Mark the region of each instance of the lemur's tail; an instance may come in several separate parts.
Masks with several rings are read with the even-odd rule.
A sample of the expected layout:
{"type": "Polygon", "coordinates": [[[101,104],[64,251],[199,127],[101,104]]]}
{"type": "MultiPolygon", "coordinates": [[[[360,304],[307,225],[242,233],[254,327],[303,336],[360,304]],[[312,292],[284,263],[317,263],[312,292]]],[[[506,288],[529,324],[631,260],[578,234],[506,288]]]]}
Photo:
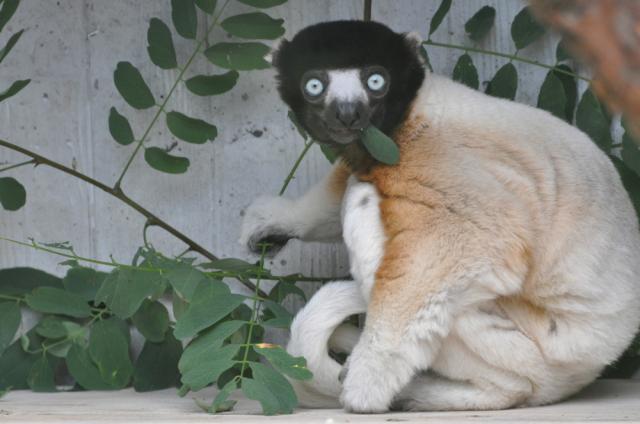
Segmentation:
{"type": "Polygon", "coordinates": [[[329,356],[329,348],[339,352],[351,352],[359,337],[359,330],[353,326],[340,324],[349,316],[365,312],[366,306],[360,290],[354,282],[342,281],[328,284],[318,291],[294,319],[291,328],[291,338],[286,351],[295,356],[305,356],[308,368],[314,373],[313,379],[306,381],[291,380],[301,406],[320,408],[340,408],[338,400],[342,389],[338,379],[342,366],[329,356]]]}

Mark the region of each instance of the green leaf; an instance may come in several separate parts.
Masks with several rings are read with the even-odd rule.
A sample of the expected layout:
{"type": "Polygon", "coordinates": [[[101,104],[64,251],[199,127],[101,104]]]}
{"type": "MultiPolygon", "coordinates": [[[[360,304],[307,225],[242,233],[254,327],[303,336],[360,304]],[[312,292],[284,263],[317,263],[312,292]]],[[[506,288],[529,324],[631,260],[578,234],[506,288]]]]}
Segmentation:
{"type": "Polygon", "coordinates": [[[210,407],[207,408],[207,412],[212,413],[226,412],[232,410],[235,405],[236,401],[230,400],[232,401],[227,400],[231,393],[237,389],[238,385],[236,380],[231,380],[225,384],[216,396],[210,407]]]}
{"type": "Polygon", "coordinates": [[[438,28],[448,13],[450,9],[452,2],[451,0],[442,0],[438,8],[432,18],[430,23],[429,36],[431,36],[438,28]]]}
{"type": "Polygon", "coordinates": [[[209,282],[211,281],[207,275],[187,264],[179,263],[166,274],[165,277],[176,292],[184,299],[189,302],[192,301],[194,293],[201,282],[209,282]]]}
{"type": "Polygon", "coordinates": [[[172,17],[173,23],[178,33],[183,37],[189,39],[195,39],[197,32],[197,15],[195,5],[193,0],[171,0],[172,12],[172,17]]]}
{"type": "Polygon", "coordinates": [[[157,343],[165,340],[165,335],[169,327],[169,317],[167,309],[158,301],[152,301],[145,299],[141,306],[132,318],[132,322],[144,337],[148,341],[157,343]]]}
{"type": "Polygon", "coordinates": [[[35,392],[55,392],[56,388],[54,378],[54,371],[47,356],[43,355],[32,365],[27,381],[29,387],[35,392]]]}
{"type": "Polygon", "coordinates": [[[549,71],[542,85],[538,96],[537,105],[538,108],[548,111],[560,119],[566,119],[566,98],[563,84],[553,71],[549,71]]]}
{"type": "Polygon", "coordinates": [[[135,109],[147,109],[156,105],[154,97],[138,69],[129,62],[119,62],[114,73],[114,82],[117,89],[126,102],[135,109]]]}
{"type": "Polygon", "coordinates": [[[605,113],[599,101],[589,88],[583,94],[576,111],[576,126],[583,131],[605,152],[609,152],[611,148],[612,142],[610,131],[610,122],[605,113]]]}
{"type": "Polygon", "coordinates": [[[111,107],[108,122],[109,130],[111,135],[116,142],[122,145],[130,145],[134,140],[134,136],[133,131],[127,118],[119,113],[118,112],[115,107],[111,107]]]}
{"type": "Polygon", "coordinates": [[[293,357],[280,346],[267,343],[261,343],[254,346],[254,350],[259,354],[263,356],[280,372],[296,380],[310,380],[314,375],[306,368],[306,360],[302,357],[293,357]]]}
{"type": "Polygon", "coordinates": [[[181,297],[178,293],[174,293],[172,301],[172,310],[176,320],[182,319],[181,318],[188,307],[188,302],[181,297]]]}
{"type": "Polygon", "coordinates": [[[507,63],[498,70],[493,78],[487,86],[486,93],[495,97],[503,98],[513,100],[516,94],[518,85],[518,76],[517,71],[514,65],[510,63],[507,63]]]}
{"type": "Polygon", "coordinates": [[[214,140],[217,135],[217,128],[213,125],[209,124],[202,120],[189,117],[181,113],[173,111],[166,114],[166,122],[167,126],[173,135],[178,138],[189,143],[200,144],[206,143],[209,140],[214,140]]]}
{"type": "Polygon", "coordinates": [[[287,2],[287,0],[237,0],[240,1],[240,2],[253,7],[260,8],[269,8],[277,6],[283,4],[287,2]]]}
{"type": "Polygon", "coordinates": [[[32,81],[29,79],[25,80],[20,80],[13,83],[8,89],[3,92],[0,92],[0,102],[1,102],[15,95],[30,83],[32,81]]]}
{"type": "Polygon", "coordinates": [[[217,0],[195,0],[196,5],[203,11],[208,14],[212,14],[215,10],[217,0]]]}
{"type": "Polygon", "coordinates": [[[35,328],[36,333],[41,336],[50,339],[60,339],[70,335],[82,332],[83,327],[77,323],[54,316],[47,316],[41,320],[35,328]]]}
{"type": "Polygon", "coordinates": [[[12,17],[16,11],[21,0],[5,0],[0,3],[1,8],[0,9],[0,33],[5,26],[12,17]]]}
{"type": "Polygon", "coordinates": [[[0,390],[5,390],[9,388],[15,390],[28,389],[27,379],[34,363],[37,359],[37,356],[26,353],[21,347],[20,342],[16,341],[0,356],[0,390]]]}
{"type": "Polygon", "coordinates": [[[185,173],[188,169],[190,162],[188,158],[171,155],[161,148],[155,147],[150,147],[145,149],[145,159],[151,167],[159,171],[172,174],[180,174],[185,173]]]}
{"type": "Polygon", "coordinates": [[[275,302],[280,303],[289,295],[295,295],[299,296],[302,300],[307,301],[304,291],[294,284],[294,283],[286,281],[280,281],[273,287],[269,293],[268,298],[275,302]]]}
{"type": "Polygon", "coordinates": [[[116,269],[109,274],[105,279],[101,287],[96,295],[96,302],[104,302],[115,315],[123,319],[130,318],[139,308],[144,300],[153,295],[162,293],[165,288],[165,283],[157,272],[141,271],[131,268],[125,269],[116,269]]]}
{"type": "Polygon", "coordinates": [[[571,59],[571,57],[567,51],[565,47],[565,43],[563,38],[557,45],[556,50],[556,60],[559,62],[565,61],[571,59]]]}
{"type": "Polygon", "coordinates": [[[293,389],[289,382],[280,374],[271,368],[253,361],[250,365],[253,375],[253,380],[242,378],[242,389],[247,398],[259,401],[263,409],[264,414],[268,415],[292,413],[297,404],[297,398],[293,389]]]}
{"type": "Polygon", "coordinates": [[[182,383],[194,391],[198,391],[215,381],[222,373],[234,365],[233,359],[240,349],[240,345],[227,345],[223,347],[212,347],[206,350],[204,345],[198,349],[198,354],[189,352],[190,346],[186,349],[179,363],[179,369],[182,374],[181,379],[182,383]]]}
{"type": "Polygon", "coordinates": [[[188,89],[193,93],[200,96],[211,96],[225,93],[232,89],[236,84],[239,76],[238,72],[233,70],[224,74],[218,75],[212,75],[208,76],[204,75],[200,75],[190,78],[185,82],[188,89]]]}
{"type": "Polygon", "coordinates": [[[292,110],[289,110],[287,114],[288,119],[293,123],[295,128],[302,138],[306,141],[309,137],[309,135],[305,129],[301,124],[295,114],[292,110]]]}
{"type": "Polygon", "coordinates": [[[15,296],[20,296],[30,292],[36,288],[41,287],[49,287],[62,288],[62,280],[48,273],[33,268],[19,267],[0,270],[0,294],[15,296]]]}
{"type": "Polygon", "coordinates": [[[332,164],[334,164],[339,157],[340,156],[338,150],[334,148],[331,146],[323,144],[319,144],[322,153],[327,160],[332,164]]]}
{"type": "Polygon", "coordinates": [[[92,361],[88,351],[77,344],[73,344],[66,358],[66,363],[70,374],[75,380],[77,384],[87,390],[114,390],[115,388],[104,380],[97,366],[92,361]]]}
{"type": "Polygon", "coordinates": [[[61,289],[48,287],[41,287],[36,289],[25,297],[26,302],[30,308],[36,311],[44,313],[58,314],[72,317],[81,318],[87,317],[91,315],[91,310],[87,301],[80,296],[73,293],[67,292],[61,289]]]}
{"type": "Polygon", "coordinates": [[[462,83],[473,89],[478,89],[479,85],[479,81],[478,74],[477,70],[473,63],[472,59],[469,55],[465,53],[458,60],[454,68],[452,77],[454,81],[457,81],[462,83]]]}
{"type": "Polygon", "coordinates": [[[622,150],[621,155],[625,165],[632,170],[637,174],[640,175],[640,150],[637,143],[633,140],[628,131],[623,135],[622,144],[622,150]]]}
{"type": "Polygon", "coordinates": [[[434,72],[434,69],[431,62],[428,52],[427,48],[423,44],[422,47],[419,51],[420,54],[426,66],[430,71],[430,72],[434,72]]]}
{"type": "Polygon", "coordinates": [[[389,165],[394,165],[399,161],[400,155],[400,151],[394,141],[378,129],[373,126],[369,126],[364,132],[362,137],[362,141],[365,147],[372,157],[382,163],[389,165]]]}
{"type": "Polygon", "coordinates": [[[478,41],[485,37],[488,32],[490,31],[494,24],[496,13],[495,8],[488,6],[484,6],[475,13],[465,24],[465,31],[471,40],[478,41]]]}
{"type": "Polygon", "coordinates": [[[217,43],[207,49],[204,53],[210,62],[222,68],[240,70],[253,70],[268,69],[271,65],[263,58],[270,52],[270,48],[262,43],[252,42],[246,43],[217,43]]]}
{"type": "Polygon", "coordinates": [[[555,76],[559,79],[562,84],[566,100],[565,105],[564,119],[569,123],[572,123],[578,95],[576,78],[556,70],[559,69],[570,72],[574,72],[568,65],[558,65],[554,71],[555,76]]]}
{"type": "Polygon", "coordinates": [[[5,390],[0,390],[0,399],[1,399],[7,395],[11,390],[10,386],[9,388],[3,389],[5,390]]]}
{"type": "Polygon", "coordinates": [[[136,362],[133,383],[134,389],[138,392],[143,392],[166,389],[178,386],[180,381],[180,374],[178,368],[178,362],[182,353],[182,344],[174,338],[171,334],[167,334],[166,339],[160,343],[146,342],[136,362]]]}
{"type": "Polygon", "coordinates": [[[534,19],[530,12],[529,7],[524,7],[515,17],[511,27],[511,35],[517,49],[520,50],[531,44],[538,39],[545,33],[545,29],[534,19]]]}
{"type": "Polygon", "coordinates": [[[183,339],[194,336],[200,331],[214,324],[223,318],[239,306],[245,299],[243,296],[232,294],[227,286],[223,283],[219,281],[213,281],[209,282],[202,282],[196,290],[192,302],[181,318],[177,321],[174,332],[176,338],[183,339]]]}
{"type": "Polygon", "coordinates": [[[148,43],[147,50],[151,60],[155,65],[163,69],[174,69],[178,67],[175,50],[170,29],[168,27],[163,21],[157,18],[152,18],[149,27],[147,34],[147,39],[148,43]]]}
{"type": "Polygon", "coordinates": [[[7,347],[11,344],[21,323],[21,315],[19,305],[15,302],[4,302],[0,304],[0,356],[4,352],[7,347]]]}
{"type": "Polygon", "coordinates": [[[281,37],[285,32],[283,25],[284,19],[274,19],[262,12],[250,13],[232,16],[226,19],[221,23],[222,28],[230,34],[241,38],[250,39],[268,39],[272,40],[281,37]]]}
{"type": "Polygon", "coordinates": [[[129,354],[129,344],[127,338],[123,335],[117,318],[111,318],[109,319],[96,322],[92,327],[89,342],[89,353],[92,360],[96,364],[102,378],[106,382],[111,386],[119,389],[127,386],[131,378],[134,369],[129,354]]]}
{"type": "Polygon", "coordinates": [[[13,35],[2,49],[0,49],[0,64],[16,44],[24,32],[24,30],[21,30],[13,35]]]}
{"type": "Polygon", "coordinates": [[[107,273],[97,271],[91,268],[79,267],[73,267],[68,270],[67,273],[62,282],[65,289],[69,292],[74,293],[80,296],[85,300],[90,301],[94,300],[102,284],[108,275],[107,273]]]}
{"type": "Polygon", "coordinates": [[[12,211],[18,210],[24,206],[26,202],[26,191],[23,185],[15,179],[11,177],[0,178],[0,203],[5,210],[12,211]]]}

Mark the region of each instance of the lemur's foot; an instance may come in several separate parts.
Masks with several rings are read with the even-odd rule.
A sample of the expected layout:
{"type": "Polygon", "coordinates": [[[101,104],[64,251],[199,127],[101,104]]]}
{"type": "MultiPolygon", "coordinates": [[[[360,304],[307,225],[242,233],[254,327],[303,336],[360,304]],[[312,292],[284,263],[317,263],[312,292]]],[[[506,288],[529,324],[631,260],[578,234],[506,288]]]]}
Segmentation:
{"type": "Polygon", "coordinates": [[[287,228],[287,217],[291,214],[292,202],[291,200],[279,197],[266,197],[258,197],[246,210],[241,230],[240,243],[245,246],[252,252],[259,254],[263,252],[263,247],[266,243],[266,253],[270,256],[274,255],[292,238],[297,237],[293,228],[287,228]]]}

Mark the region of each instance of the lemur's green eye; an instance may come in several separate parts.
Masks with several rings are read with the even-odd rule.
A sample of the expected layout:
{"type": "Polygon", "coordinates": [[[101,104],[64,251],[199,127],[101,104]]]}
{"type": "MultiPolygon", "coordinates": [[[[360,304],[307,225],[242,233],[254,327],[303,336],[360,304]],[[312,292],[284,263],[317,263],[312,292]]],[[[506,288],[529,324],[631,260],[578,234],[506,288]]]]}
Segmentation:
{"type": "Polygon", "coordinates": [[[385,79],[382,75],[378,73],[375,73],[368,77],[367,84],[370,90],[375,91],[379,91],[383,89],[386,83],[385,79]]]}
{"type": "Polygon", "coordinates": [[[318,96],[322,93],[324,89],[324,85],[319,79],[315,78],[311,78],[306,82],[305,87],[305,91],[306,91],[308,95],[313,96],[313,97],[318,96]]]}

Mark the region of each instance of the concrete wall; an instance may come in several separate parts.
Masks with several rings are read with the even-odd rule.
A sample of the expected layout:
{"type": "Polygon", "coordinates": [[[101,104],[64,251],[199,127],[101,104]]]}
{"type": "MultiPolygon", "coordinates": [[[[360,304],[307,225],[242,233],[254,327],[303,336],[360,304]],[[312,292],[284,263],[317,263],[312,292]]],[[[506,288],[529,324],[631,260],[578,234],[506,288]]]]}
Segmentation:
{"type": "MultiPolygon", "coordinates": [[[[129,117],[138,135],[149,122],[152,112],[133,112],[115,90],[111,77],[117,61],[127,60],[139,67],[157,97],[167,92],[176,74],[160,70],[149,62],[146,51],[146,32],[149,20],[156,15],[170,24],[169,0],[25,0],[5,33],[27,27],[27,31],[16,48],[0,68],[0,88],[17,78],[33,78],[31,85],[16,97],[0,105],[0,137],[29,148],[113,185],[133,148],[116,145],[107,131],[108,108],[115,106],[129,117]]],[[[224,95],[203,100],[180,88],[169,107],[217,124],[220,134],[214,142],[197,147],[181,142],[176,151],[191,158],[191,168],[185,175],[171,176],[151,170],[139,155],[124,182],[123,189],[131,197],[220,256],[248,257],[236,241],[244,209],[257,194],[276,194],[303,144],[285,115],[287,110],[276,95],[272,70],[243,73],[236,89],[224,95]]],[[[40,241],[70,241],[80,255],[128,262],[141,241],[144,219],[132,209],[86,184],[43,166],[36,169],[21,168],[11,174],[18,178],[28,189],[28,205],[14,214],[0,210],[0,235],[20,240],[32,237],[40,241]]],[[[497,25],[479,46],[508,53],[515,52],[509,30],[512,19],[525,3],[521,0],[457,0],[433,40],[468,45],[462,25],[482,5],[490,4],[498,8],[497,25]]],[[[343,247],[292,242],[271,263],[277,270],[326,276],[346,274],[348,266],[343,247]]],[[[293,0],[268,12],[285,19],[288,37],[306,25],[327,20],[361,18],[363,0],[293,0]]],[[[374,0],[373,17],[400,31],[416,30],[426,36],[430,19],[440,0],[374,0]]],[[[20,265],[35,266],[59,274],[64,272],[57,257],[0,241],[0,268],[20,265]]],[[[286,195],[299,196],[330,167],[315,146],[302,164],[286,195]]],[[[516,63],[520,75],[517,101],[534,104],[546,71],[542,69],[516,63]]],[[[548,36],[520,52],[522,56],[553,64],[556,40],[548,36]]],[[[437,48],[428,49],[437,73],[450,74],[461,52],[437,48]]],[[[507,60],[472,54],[482,81],[488,81],[507,60]]],[[[179,253],[184,247],[158,228],[151,231],[151,241],[167,253],[179,253]]],[[[149,145],[166,146],[174,141],[161,123],[155,127],[149,145]]],[[[194,44],[175,35],[180,60],[184,62],[194,44]]],[[[0,149],[0,164],[24,160],[20,155],[0,149]]],[[[191,72],[217,72],[203,57],[191,72]]],[[[227,14],[248,9],[232,1],[227,14]]],[[[214,32],[211,41],[226,37],[219,31],[214,32]]]]}

